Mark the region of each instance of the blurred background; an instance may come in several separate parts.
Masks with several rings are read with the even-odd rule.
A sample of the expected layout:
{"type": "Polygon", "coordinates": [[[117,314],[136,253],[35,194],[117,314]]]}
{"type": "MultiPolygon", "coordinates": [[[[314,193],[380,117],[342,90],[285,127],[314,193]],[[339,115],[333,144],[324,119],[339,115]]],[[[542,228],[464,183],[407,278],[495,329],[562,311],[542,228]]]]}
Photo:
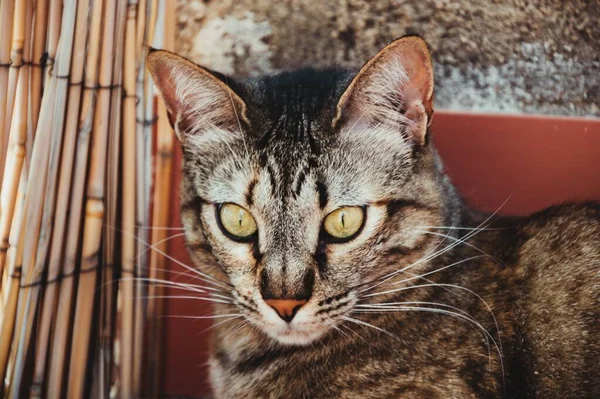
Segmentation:
{"type": "MultiPolygon", "coordinates": [[[[502,1],[414,0],[352,0],[330,1],[289,0],[276,1],[236,0],[177,0],[176,51],[202,65],[226,74],[252,76],[301,67],[341,67],[358,68],[387,43],[404,34],[417,33],[426,39],[432,49],[436,77],[436,112],[432,129],[434,140],[452,177],[470,206],[493,213],[506,201],[499,213],[523,215],[563,201],[600,200],[600,179],[596,176],[600,165],[600,106],[600,5],[597,0],[506,0],[502,1]]],[[[164,393],[198,396],[207,395],[206,361],[209,350],[209,322],[171,319],[166,323],[164,393]]],[[[167,300],[167,312],[171,315],[200,315],[209,311],[195,301],[167,300]]],[[[170,255],[189,263],[182,240],[174,239],[170,241],[170,255]]],[[[173,223],[179,223],[176,189],[171,204],[173,223]]]]}
{"type": "Polygon", "coordinates": [[[325,1],[297,0],[268,1],[264,0],[177,0],[178,38],[176,42],[177,51],[203,65],[225,73],[251,76],[283,69],[302,67],[359,67],[389,41],[405,34],[416,33],[424,37],[431,47],[435,63],[437,108],[493,112],[532,113],[579,116],[599,116],[600,110],[600,5],[597,0],[356,0],[325,1]]]}

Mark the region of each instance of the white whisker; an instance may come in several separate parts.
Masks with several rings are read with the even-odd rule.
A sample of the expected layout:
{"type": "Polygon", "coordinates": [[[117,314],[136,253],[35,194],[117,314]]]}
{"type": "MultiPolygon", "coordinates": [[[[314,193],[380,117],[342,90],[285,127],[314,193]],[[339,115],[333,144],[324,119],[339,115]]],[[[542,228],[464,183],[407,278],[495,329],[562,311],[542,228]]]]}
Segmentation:
{"type": "Polygon", "coordinates": [[[325,320],[332,328],[339,332],[346,337],[348,337],[348,335],[342,330],[337,325],[336,327],[335,323],[329,320],[325,320]]]}
{"type": "MultiPolygon", "coordinates": [[[[185,233],[177,233],[179,234],[172,235],[161,240],[160,240],[153,244],[155,246],[163,243],[175,238],[180,237],[185,235],[185,233]]],[[[146,248],[142,251],[140,251],[140,253],[136,256],[136,260],[138,258],[150,250],[152,248],[146,248]]]]}
{"type": "Polygon", "coordinates": [[[460,313],[450,311],[444,309],[415,306],[399,306],[395,307],[386,307],[374,309],[356,310],[353,312],[362,313],[373,313],[394,312],[419,311],[443,314],[459,318],[468,322],[479,328],[486,338],[490,340],[494,345],[499,357],[503,381],[504,383],[505,375],[502,351],[493,337],[482,325],[472,318],[460,313]]]}
{"type": "Polygon", "coordinates": [[[147,245],[151,249],[162,255],[166,258],[187,269],[198,275],[206,278],[205,282],[227,289],[230,284],[215,278],[192,267],[178,260],[157,248],[155,246],[148,243],[133,234],[128,233],[114,227],[107,226],[114,229],[133,238],[143,244],[147,245]]]}
{"type": "Polygon", "coordinates": [[[504,206],[508,202],[512,196],[512,193],[497,209],[474,229],[463,237],[463,239],[458,239],[453,243],[438,251],[430,255],[429,253],[420,259],[410,265],[407,266],[402,269],[395,271],[381,278],[383,280],[377,284],[361,291],[362,292],[368,291],[384,283],[394,276],[409,269],[419,264],[433,259],[449,251],[479,233],[486,225],[504,206]]]}
{"type": "Polygon", "coordinates": [[[218,327],[218,326],[237,319],[244,316],[240,315],[237,315],[239,316],[233,316],[230,318],[219,322],[214,324],[211,326],[201,331],[201,332],[197,334],[200,335],[204,333],[213,329],[214,328],[218,327]]]}
{"type": "Polygon", "coordinates": [[[372,328],[385,334],[395,339],[400,340],[400,338],[386,330],[373,325],[364,321],[352,318],[348,316],[342,316],[341,319],[357,324],[372,328]]]}
{"type": "MultiPolygon", "coordinates": [[[[394,289],[386,292],[387,293],[391,293],[403,291],[420,288],[431,287],[439,287],[443,288],[445,287],[463,290],[477,297],[486,307],[492,317],[497,331],[498,341],[501,351],[502,347],[501,335],[499,325],[496,317],[490,305],[478,294],[472,290],[468,288],[462,286],[451,284],[437,283],[431,282],[430,284],[426,284],[416,285],[394,289]]],[[[383,293],[378,293],[365,296],[367,297],[372,296],[383,295],[383,293]]],[[[415,276],[421,278],[423,276],[415,276]]]]}
{"type": "Polygon", "coordinates": [[[130,280],[141,282],[154,283],[170,285],[170,286],[177,287],[185,288],[189,290],[193,290],[197,292],[204,293],[208,293],[208,291],[215,292],[225,292],[221,290],[213,287],[202,286],[193,284],[177,282],[169,280],[155,278],[137,277],[124,277],[120,279],[123,281],[132,281],[130,280]]]}
{"type": "Polygon", "coordinates": [[[231,299],[227,297],[220,296],[213,298],[219,294],[212,294],[212,297],[203,297],[191,295],[158,295],[142,296],[142,298],[149,299],[185,299],[200,300],[219,303],[233,303],[231,299]]]}
{"type": "Polygon", "coordinates": [[[185,229],[182,227],[178,227],[158,226],[151,226],[141,225],[137,225],[137,227],[141,229],[156,230],[175,230],[182,231],[185,229]]]}
{"type": "Polygon", "coordinates": [[[361,340],[366,341],[366,339],[360,334],[349,326],[343,323],[338,326],[341,328],[345,328],[350,332],[358,336],[361,340]]]}
{"type": "MultiPolygon", "coordinates": [[[[230,333],[226,335],[223,339],[223,341],[225,341],[231,336],[249,324],[249,322],[248,320],[244,320],[239,323],[235,325],[230,333]]],[[[216,327],[216,325],[215,325],[208,329],[203,331],[204,332],[212,328],[216,327]]]]}
{"type": "Polygon", "coordinates": [[[406,301],[402,302],[377,303],[371,304],[360,304],[354,305],[358,308],[365,309],[395,309],[399,307],[404,307],[407,305],[425,305],[445,307],[446,308],[451,309],[468,317],[475,322],[476,322],[473,316],[461,309],[454,306],[449,305],[441,303],[426,301],[406,301]]]}
{"type": "MultiPolygon", "coordinates": [[[[486,252],[472,244],[468,242],[464,241],[463,244],[485,255],[489,258],[501,265],[504,265],[500,261],[486,252]]],[[[424,230],[416,230],[424,234],[428,234],[433,235],[445,237],[454,241],[459,240],[456,238],[445,234],[433,232],[429,232],[424,230]]]]}
{"type": "MultiPolygon", "coordinates": [[[[379,278],[377,283],[367,288],[360,291],[359,293],[366,292],[375,288],[385,283],[401,272],[401,271],[395,270],[395,271],[389,273],[379,278]]],[[[434,255],[438,247],[442,245],[445,240],[442,240],[434,246],[434,248],[426,254],[420,259],[419,260],[427,258],[434,255]]]]}
{"type": "MultiPolygon", "coordinates": [[[[477,228],[454,226],[415,226],[416,228],[429,229],[437,229],[458,230],[466,230],[468,231],[477,230],[477,228]]],[[[506,228],[482,228],[481,231],[491,231],[502,230],[506,230],[506,228]]]]}
{"type": "Polygon", "coordinates": [[[235,316],[233,317],[236,318],[243,316],[240,314],[226,314],[224,315],[203,316],[181,315],[165,315],[160,317],[165,318],[174,318],[193,319],[215,319],[229,317],[235,316]]]}
{"type": "MultiPolygon", "coordinates": [[[[153,270],[165,272],[166,273],[175,274],[172,281],[180,277],[189,277],[191,282],[192,281],[196,280],[202,282],[206,282],[202,279],[197,278],[196,273],[193,272],[188,270],[180,271],[162,268],[154,268],[153,270]]],[[[216,291],[220,291],[219,289],[211,287],[202,286],[203,288],[210,289],[216,291]]]]}
{"type": "Polygon", "coordinates": [[[469,261],[476,259],[485,257],[485,255],[476,255],[478,256],[469,257],[445,266],[439,268],[419,275],[396,282],[392,283],[395,285],[401,284],[423,277],[436,273],[469,261]]]}

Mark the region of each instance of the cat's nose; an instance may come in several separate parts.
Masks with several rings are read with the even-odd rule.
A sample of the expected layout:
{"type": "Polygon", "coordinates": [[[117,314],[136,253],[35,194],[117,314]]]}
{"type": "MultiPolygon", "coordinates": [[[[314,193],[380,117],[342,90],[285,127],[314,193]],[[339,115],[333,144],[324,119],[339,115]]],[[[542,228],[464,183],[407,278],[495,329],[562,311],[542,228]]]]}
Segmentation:
{"type": "Polygon", "coordinates": [[[288,276],[284,276],[280,273],[269,274],[266,270],[261,271],[260,292],[265,303],[275,310],[282,320],[290,323],[299,310],[312,296],[315,280],[315,272],[309,268],[301,279],[296,278],[292,279],[288,276]]]}
{"type": "Polygon", "coordinates": [[[284,299],[269,299],[264,301],[270,306],[277,312],[281,319],[287,322],[290,323],[300,308],[307,302],[306,300],[284,299]]]}

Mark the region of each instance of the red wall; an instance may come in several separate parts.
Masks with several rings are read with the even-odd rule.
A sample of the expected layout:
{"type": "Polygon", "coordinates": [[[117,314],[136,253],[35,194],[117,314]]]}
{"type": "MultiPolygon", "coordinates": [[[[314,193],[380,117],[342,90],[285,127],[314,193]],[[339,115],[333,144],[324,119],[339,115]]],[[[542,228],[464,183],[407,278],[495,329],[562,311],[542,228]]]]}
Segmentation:
{"type": "MultiPolygon", "coordinates": [[[[526,214],[554,204],[567,201],[600,200],[600,120],[454,113],[447,112],[436,112],[432,128],[434,140],[453,180],[469,204],[477,209],[492,212],[509,199],[499,212],[503,214],[526,214]]],[[[210,326],[210,322],[167,317],[165,326],[163,391],[172,394],[199,396],[207,392],[206,367],[209,333],[200,333],[210,326]]],[[[210,310],[198,301],[177,299],[167,300],[166,309],[169,315],[204,315],[210,310]]],[[[170,240],[170,255],[190,265],[182,240],[170,240]]],[[[173,226],[180,226],[178,212],[178,188],[173,188],[173,226]]],[[[173,176],[178,180],[180,157],[178,152],[173,176]]],[[[172,262],[170,266],[173,270],[182,271],[181,267],[172,262]]],[[[171,291],[171,296],[182,293],[171,291]]]]}

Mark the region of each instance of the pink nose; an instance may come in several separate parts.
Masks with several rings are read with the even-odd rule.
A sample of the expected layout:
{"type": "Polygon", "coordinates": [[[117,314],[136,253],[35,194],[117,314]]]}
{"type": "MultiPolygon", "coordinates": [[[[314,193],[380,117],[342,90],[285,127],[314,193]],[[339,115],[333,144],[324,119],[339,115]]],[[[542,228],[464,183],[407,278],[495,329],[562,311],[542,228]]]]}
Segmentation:
{"type": "Polygon", "coordinates": [[[292,300],[284,299],[286,300],[274,299],[270,299],[265,301],[268,305],[272,307],[285,322],[291,322],[298,310],[308,301],[304,300],[292,300]]]}

